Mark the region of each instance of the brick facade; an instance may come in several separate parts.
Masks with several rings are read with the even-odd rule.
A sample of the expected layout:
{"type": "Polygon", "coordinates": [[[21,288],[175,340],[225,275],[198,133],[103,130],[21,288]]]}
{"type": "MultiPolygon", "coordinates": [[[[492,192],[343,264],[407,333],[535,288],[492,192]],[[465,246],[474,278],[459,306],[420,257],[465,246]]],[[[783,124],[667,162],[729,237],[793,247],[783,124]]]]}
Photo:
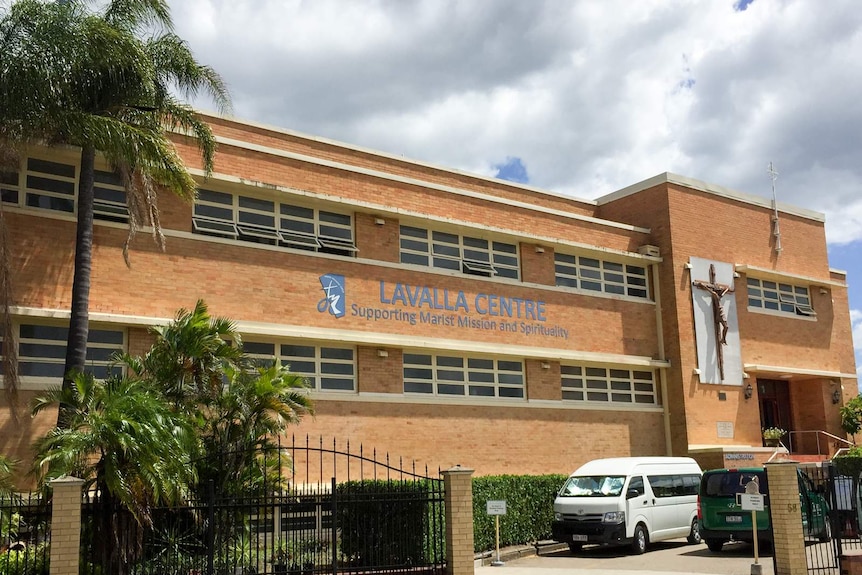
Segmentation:
{"type": "MultiPolygon", "coordinates": [[[[603,456],[658,455],[701,454],[704,465],[730,450],[759,454],[763,381],[786,390],[791,429],[821,430],[840,435],[838,408],[855,393],[856,383],[845,277],[828,266],[822,216],[794,208],[781,209],[782,253],[773,250],[772,211],[767,203],[669,173],[591,203],[514,184],[425,165],[325,140],[209,116],[220,145],[213,176],[200,184],[205,189],[350,216],[356,257],[318,253],[193,233],[193,208],[166,194],[159,201],[167,242],[164,253],[142,232],[132,244],[132,268],[125,267],[121,251],[127,232],[122,224],[96,221],[90,309],[94,324],[124,330],[127,351],[141,354],[152,341],[145,325],[170,320],[178,310],[204,298],[213,314],[235,319],[246,340],[353,348],[355,387],[348,392],[314,391],[315,414],[293,431],[359,443],[438,468],[461,464],[478,473],[567,473],[587,460],[603,456]],[[740,386],[699,384],[688,261],[692,256],[733,264],[740,270],[762,270],[808,287],[816,319],[756,313],[748,309],[745,271],[734,281],[742,358],[748,377],[740,386]],[[523,397],[454,396],[405,392],[405,354],[516,361],[522,366],[523,397]],[[401,225],[468,238],[516,246],[519,278],[488,277],[401,262],[401,225]],[[648,298],[555,286],[556,254],[642,269],[648,298]],[[650,402],[581,400],[560,382],[574,377],[572,369],[584,369],[584,394],[590,394],[596,369],[607,375],[606,398],[633,382],[618,381],[622,374],[652,373],[650,402]],[[345,277],[345,315],[327,314],[320,277],[326,273],[345,277]],[[367,308],[418,314],[370,320],[360,316],[367,308]],[[397,286],[416,297],[427,287],[425,307],[393,295],[397,286]],[[657,245],[661,257],[641,256],[639,247],[657,245]],[[522,325],[556,330],[526,334],[522,325]],[[732,437],[719,437],[718,428],[732,425],[732,437]],[[459,293],[469,309],[453,307],[459,293]],[[474,326],[457,324],[464,319],[483,320],[474,326]],[[509,318],[504,305],[516,306],[509,318]],[[743,397],[750,383],[753,397],[743,397]]],[[[12,238],[16,322],[62,323],[70,303],[75,222],[71,216],[25,206],[4,207],[12,238]]],[[[49,412],[22,425],[14,424],[7,405],[0,405],[0,449],[26,461],[29,442],[52,424],[49,412]]],[[[193,146],[178,135],[177,147],[191,168],[200,169],[193,146]]],[[[74,152],[52,152],[58,161],[75,162],[74,152]]],[[[600,272],[608,279],[618,272],[607,268],[600,272]]],[[[36,392],[22,391],[24,402],[36,392]]],[[[37,390],[46,381],[27,384],[37,390]]]]}

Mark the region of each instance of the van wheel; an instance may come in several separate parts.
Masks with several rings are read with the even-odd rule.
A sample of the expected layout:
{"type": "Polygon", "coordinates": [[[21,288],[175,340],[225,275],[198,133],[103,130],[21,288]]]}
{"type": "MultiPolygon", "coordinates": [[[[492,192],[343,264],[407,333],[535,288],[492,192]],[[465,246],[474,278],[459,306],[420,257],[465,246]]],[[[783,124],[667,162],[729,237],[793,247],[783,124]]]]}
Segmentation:
{"type": "Polygon", "coordinates": [[[723,540],[715,539],[706,539],[705,542],[709,550],[713,552],[721,552],[724,542],[723,540]]]}
{"type": "Polygon", "coordinates": [[[702,540],[699,529],[699,523],[697,518],[694,518],[692,521],[690,532],[687,538],[687,542],[690,544],[701,544],[702,540]]]}
{"type": "Polygon", "coordinates": [[[633,553],[639,555],[644,553],[646,549],[648,541],[647,533],[645,527],[640,523],[635,526],[631,548],[633,553]]]}
{"type": "Polygon", "coordinates": [[[571,553],[576,554],[582,550],[583,544],[584,543],[578,542],[569,542],[568,545],[569,549],[571,553]]]}

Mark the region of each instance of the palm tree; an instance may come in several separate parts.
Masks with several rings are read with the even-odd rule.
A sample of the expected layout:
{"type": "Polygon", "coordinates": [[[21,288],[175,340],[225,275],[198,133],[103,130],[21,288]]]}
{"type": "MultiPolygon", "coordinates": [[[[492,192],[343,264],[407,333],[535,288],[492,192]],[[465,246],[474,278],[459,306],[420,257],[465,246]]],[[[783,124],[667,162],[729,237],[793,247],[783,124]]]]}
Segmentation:
{"type": "Polygon", "coordinates": [[[12,494],[14,491],[14,484],[13,480],[15,463],[9,458],[1,454],[0,455],[0,502],[3,497],[12,494]]]}
{"type": "MultiPolygon", "coordinates": [[[[195,196],[196,186],[168,136],[173,129],[196,139],[207,174],[212,170],[216,143],[209,126],[198,118],[191,107],[172,96],[172,88],[187,98],[206,91],[224,111],[230,104],[224,81],[210,68],[197,63],[185,42],[171,32],[172,25],[166,0],[111,0],[101,12],[89,12],[83,0],[47,3],[36,0],[18,0],[0,21],[0,147],[0,159],[14,157],[26,146],[37,144],[63,144],[81,147],[77,210],[78,215],[71,312],[63,386],[71,387],[73,374],[84,369],[88,331],[88,309],[92,253],[94,165],[99,151],[121,176],[126,186],[130,231],[123,250],[128,264],[128,245],[141,223],[153,225],[155,239],[162,245],[156,202],[157,191],[165,188],[190,201],[195,196]],[[143,40],[142,35],[153,28],[159,34],[143,40]]],[[[66,410],[62,404],[58,421],[64,421],[66,410]]]]}
{"type": "Polygon", "coordinates": [[[126,354],[119,356],[130,372],[147,382],[151,389],[159,390],[178,413],[183,414],[195,422],[202,452],[196,462],[202,487],[212,478],[221,494],[231,489],[240,489],[260,480],[258,471],[273,462],[266,459],[265,454],[274,446],[273,439],[313,410],[307,391],[307,382],[283,366],[255,367],[254,362],[243,352],[241,336],[230,319],[210,316],[206,303],[199,299],[193,310],[179,310],[174,321],[167,325],[150,328],[156,340],[145,356],[135,357],[126,354]]]}
{"type": "Polygon", "coordinates": [[[200,407],[211,403],[221,391],[225,371],[232,367],[238,367],[244,361],[240,334],[236,330],[234,323],[227,318],[211,317],[204,301],[200,299],[192,310],[180,309],[171,323],[165,326],[155,326],[149,330],[156,340],[148,353],[141,357],[121,356],[122,361],[135,373],[147,379],[171,401],[176,409],[197,416],[200,407]]]}
{"type": "Polygon", "coordinates": [[[300,376],[290,373],[286,366],[273,365],[252,370],[229,368],[225,372],[227,383],[209,407],[204,429],[200,434],[205,456],[197,466],[201,485],[212,478],[219,493],[232,493],[253,492],[264,485],[274,488],[282,487],[277,480],[282,477],[280,467],[289,463],[277,449],[276,438],[285,432],[289,425],[298,423],[304,415],[314,413],[307,391],[307,382],[300,376]]]}
{"type": "Polygon", "coordinates": [[[103,566],[111,566],[108,572],[119,573],[130,563],[128,554],[135,549],[135,533],[122,518],[129,513],[139,525],[151,525],[151,508],[155,505],[181,501],[194,483],[194,468],[190,464],[191,454],[197,451],[196,438],[188,419],[173,411],[160,395],[139,379],[115,378],[105,381],[95,380],[91,374],[78,373],[73,378],[71,387],[54,387],[35,400],[33,414],[62,403],[69,406],[67,427],[56,427],[36,442],[35,464],[42,484],[63,475],[77,476],[85,480],[85,491],[93,490],[98,494],[101,512],[94,528],[103,566]]]}

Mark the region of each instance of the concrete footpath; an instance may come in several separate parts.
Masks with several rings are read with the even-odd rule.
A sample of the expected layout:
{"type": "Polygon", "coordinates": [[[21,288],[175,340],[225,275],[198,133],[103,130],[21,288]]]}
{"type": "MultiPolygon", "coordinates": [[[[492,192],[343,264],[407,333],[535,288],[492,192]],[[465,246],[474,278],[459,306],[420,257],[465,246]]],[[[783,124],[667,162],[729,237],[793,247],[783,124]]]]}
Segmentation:
{"type": "MultiPolygon", "coordinates": [[[[704,544],[690,545],[684,539],[651,544],[644,555],[630,555],[627,548],[601,547],[587,547],[574,556],[566,547],[543,548],[537,556],[534,548],[512,548],[501,550],[502,566],[493,566],[489,564],[493,557],[486,557],[475,562],[475,575],[562,575],[563,569],[566,575],[610,575],[614,574],[631,575],[748,575],[752,574],[753,550],[750,545],[742,543],[727,544],[720,553],[710,552],[704,544]]],[[[774,571],[771,554],[759,557],[758,561],[762,575],[772,575],[774,571]]]]}

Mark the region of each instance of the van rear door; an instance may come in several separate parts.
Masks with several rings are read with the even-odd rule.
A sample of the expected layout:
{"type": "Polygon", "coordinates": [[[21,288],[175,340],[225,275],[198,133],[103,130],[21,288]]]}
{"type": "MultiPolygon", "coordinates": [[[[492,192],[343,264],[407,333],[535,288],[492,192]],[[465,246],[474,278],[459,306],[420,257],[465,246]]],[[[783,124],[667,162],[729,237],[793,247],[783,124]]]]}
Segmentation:
{"type": "MultiPolygon", "coordinates": [[[[704,530],[712,530],[723,531],[729,534],[737,531],[752,532],[751,512],[742,510],[738,496],[745,492],[745,487],[750,481],[758,480],[760,493],[766,493],[766,477],[764,471],[732,470],[726,472],[714,473],[708,472],[704,474],[701,496],[702,524],[704,530]]],[[[756,516],[758,530],[769,528],[769,518],[768,511],[757,511],[756,516]]]]}

